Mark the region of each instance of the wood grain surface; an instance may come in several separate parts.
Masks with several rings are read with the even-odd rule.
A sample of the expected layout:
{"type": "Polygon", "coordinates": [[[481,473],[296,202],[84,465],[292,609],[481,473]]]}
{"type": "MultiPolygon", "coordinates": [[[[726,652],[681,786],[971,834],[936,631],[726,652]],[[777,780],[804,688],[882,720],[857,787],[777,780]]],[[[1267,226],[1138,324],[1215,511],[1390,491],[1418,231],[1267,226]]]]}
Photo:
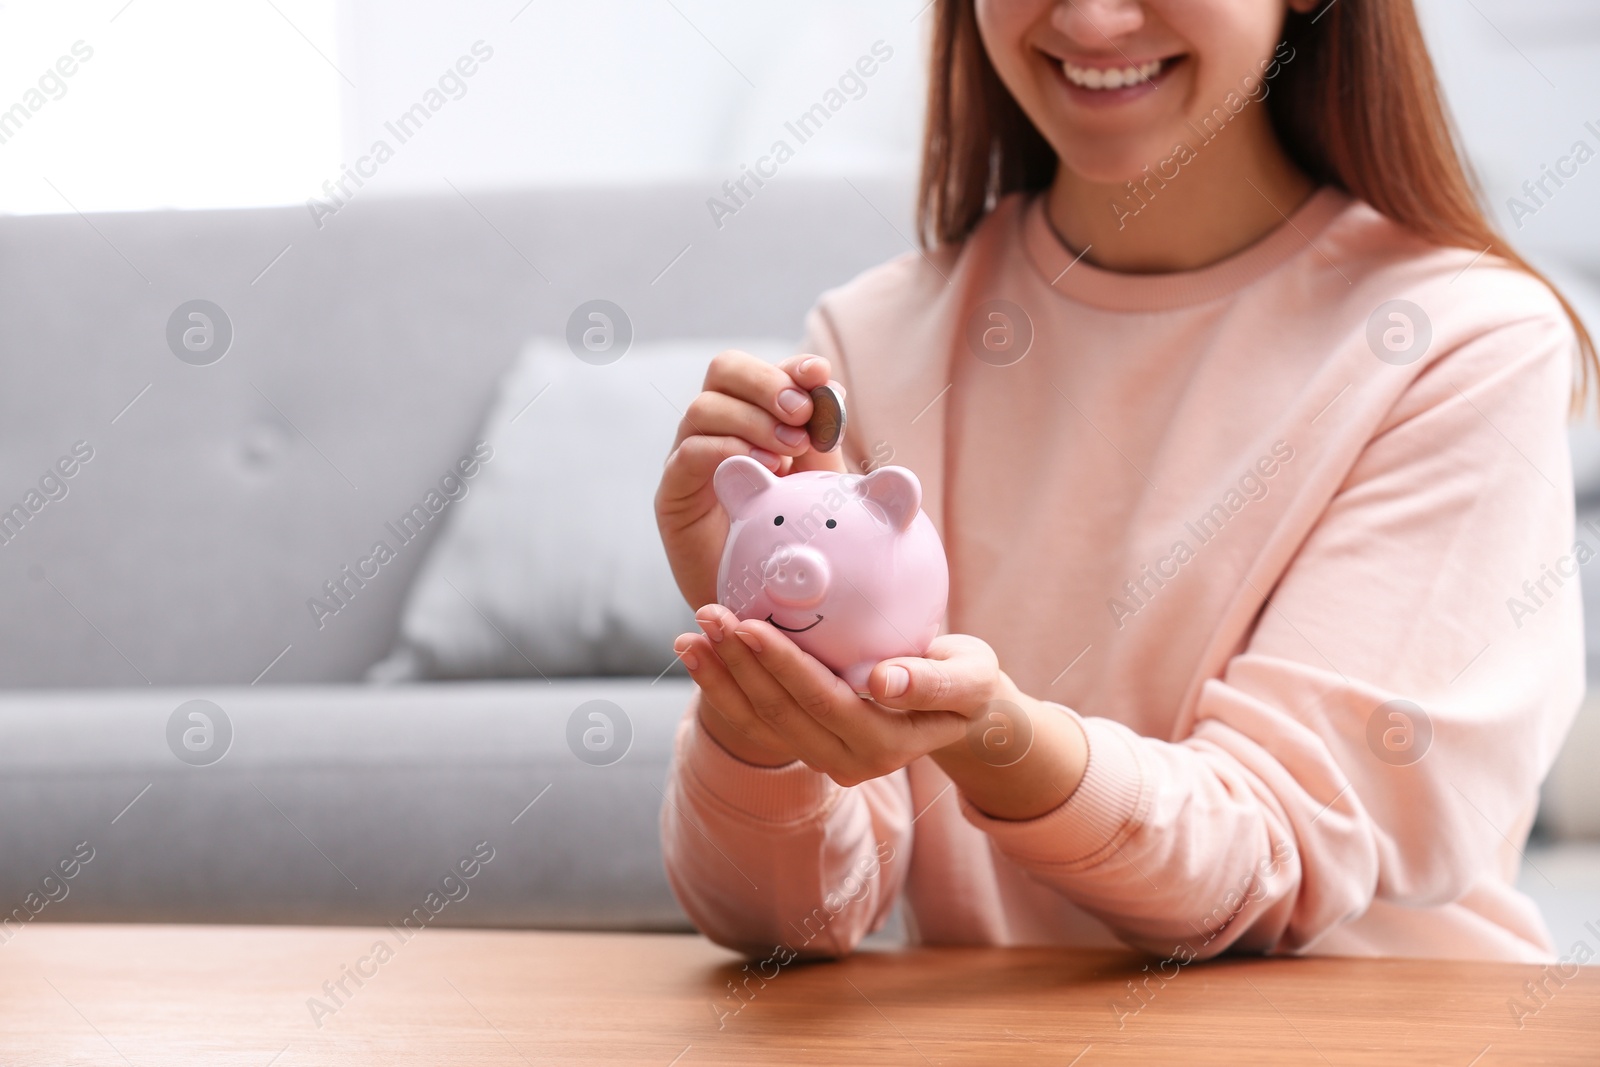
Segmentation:
{"type": "Polygon", "coordinates": [[[241,1065],[283,1067],[311,1064],[641,1064],[1080,1064],[1105,1063],[1455,1065],[1600,1063],[1600,970],[1479,963],[1318,959],[1243,960],[1165,968],[1169,978],[1145,980],[1154,961],[1117,953],[1046,949],[943,948],[860,953],[842,962],[753,965],[695,936],[427,929],[403,942],[392,929],[41,924],[21,928],[0,950],[0,1058],[7,1064],[241,1065]],[[1513,999],[1533,1014],[1513,1015],[1513,999]],[[347,969],[367,972],[358,986],[347,969]],[[1526,982],[1545,987],[1531,999],[1526,982]]]}

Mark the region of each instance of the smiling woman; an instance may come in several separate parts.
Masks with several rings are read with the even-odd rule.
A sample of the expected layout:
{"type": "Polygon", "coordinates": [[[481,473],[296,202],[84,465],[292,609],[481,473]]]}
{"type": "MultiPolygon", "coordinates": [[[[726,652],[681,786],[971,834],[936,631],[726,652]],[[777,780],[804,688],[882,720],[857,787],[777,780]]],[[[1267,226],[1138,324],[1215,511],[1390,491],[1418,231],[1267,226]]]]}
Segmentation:
{"type": "MultiPolygon", "coordinates": [[[[1573,496],[1564,429],[1577,366],[1595,367],[1589,336],[1563,299],[1494,232],[1471,194],[1410,3],[1303,0],[939,0],[935,20],[920,207],[924,246],[820,296],[801,352],[775,368],[732,352],[715,359],[664,469],[655,504],[666,552],[701,628],[674,643],[699,687],[682,721],[662,829],[666,866],[682,905],[711,938],[743,950],[764,947],[879,841],[916,862],[891,865],[805,955],[846,954],[903,900],[916,939],[935,943],[1103,945],[1115,939],[1176,960],[1255,952],[1552,959],[1553,941],[1504,859],[1528,832],[1545,773],[1584,691],[1581,607],[1571,582],[1536,616],[1507,620],[1503,597],[1571,543],[1573,496]],[[757,593],[797,610],[732,612],[711,601],[716,554],[746,536],[747,507],[720,484],[729,465],[789,493],[864,461],[867,442],[884,440],[915,475],[949,557],[949,619],[923,653],[896,653],[835,678],[810,643],[833,619],[780,570],[757,593]],[[832,375],[848,390],[852,414],[841,455],[819,455],[796,430],[811,414],[804,393],[832,375]],[[1176,178],[1158,168],[1200,129],[1209,133],[1176,178]],[[1130,192],[1141,198],[1138,223],[1106,206],[1130,192]],[[726,877],[729,864],[763,872],[761,890],[726,877]],[[788,633],[810,611],[825,616],[813,631],[788,633]]],[[[895,573],[887,589],[910,596],[918,576],[895,573]]]]}

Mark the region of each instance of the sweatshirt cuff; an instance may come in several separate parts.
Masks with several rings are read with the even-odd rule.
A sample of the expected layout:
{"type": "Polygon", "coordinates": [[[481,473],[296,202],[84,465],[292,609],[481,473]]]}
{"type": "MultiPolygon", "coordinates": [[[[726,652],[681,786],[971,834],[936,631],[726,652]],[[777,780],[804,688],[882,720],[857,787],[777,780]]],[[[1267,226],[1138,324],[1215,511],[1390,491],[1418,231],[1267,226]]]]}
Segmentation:
{"type": "Polygon", "coordinates": [[[778,767],[761,767],[742,760],[729,753],[704,727],[693,705],[679,725],[676,741],[678,766],[689,781],[727,808],[761,823],[784,824],[811,819],[830,809],[845,789],[822,773],[813,770],[798,760],[778,767]]]}
{"type": "Polygon", "coordinates": [[[1084,776],[1074,793],[1057,808],[1029,820],[1007,820],[988,816],[961,794],[960,807],[965,819],[988,835],[1005,854],[1023,865],[1090,867],[1114,852],[1134,830],[1148,805],[1144,787],[1145,776],[1137,748],[1137,736],[1125,726],[1103,718],[1085,718],[1060,704],[1051,704],[1074,718],[1083,729],[1087,742],[1088,760],[1084,776]]]}

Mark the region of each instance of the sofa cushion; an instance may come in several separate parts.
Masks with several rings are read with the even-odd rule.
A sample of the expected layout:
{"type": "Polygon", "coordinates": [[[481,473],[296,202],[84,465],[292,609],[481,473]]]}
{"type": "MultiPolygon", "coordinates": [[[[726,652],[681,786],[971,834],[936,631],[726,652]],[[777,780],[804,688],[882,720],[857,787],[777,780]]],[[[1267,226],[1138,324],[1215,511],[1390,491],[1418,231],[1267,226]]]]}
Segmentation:
{"type": "Polygon", "coordinates": [[[500,386],[479,438],[485,458],[447,513],[447,520],[407,596],[396,648],[368,674],[375,681],[484,677],[658,675],[669,668],[682,673],[670,646],[677,635],[695,626],[671,574],[655,524],[652,498],[686,404],[699,392],[707,364],[718,350],[734,346],[777,360],[793,350],[792,342],[777,340],[674,341],[632,346],[620,359],[600,364],[576,357],[566,338],[530,341],[500,386]]]}

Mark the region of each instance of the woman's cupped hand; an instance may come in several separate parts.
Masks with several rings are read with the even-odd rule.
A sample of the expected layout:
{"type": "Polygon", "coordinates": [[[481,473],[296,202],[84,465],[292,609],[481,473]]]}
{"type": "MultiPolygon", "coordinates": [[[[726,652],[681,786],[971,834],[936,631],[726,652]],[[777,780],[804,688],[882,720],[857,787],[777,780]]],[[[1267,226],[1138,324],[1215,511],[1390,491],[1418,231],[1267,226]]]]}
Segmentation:
{"type": "Polygon", "coordinates": [[[869,677],[870,699],[865,699],[773,625],[762,620],[741,620],[726,608],[713,604],[700,608],[695,617],[705,633],[680,635],[673,646],[701,690],[701,719],[712,736],[736,757],[761,766],[779,766],[798,760],[846,787],[886,775],[929,753],[964,743],[975,716],[989,703],[1008,696],[1012,687],[989,644],[973,636],[953,634],[936,637],[924,657],[897,657],[877,663],[869,677]]]}

